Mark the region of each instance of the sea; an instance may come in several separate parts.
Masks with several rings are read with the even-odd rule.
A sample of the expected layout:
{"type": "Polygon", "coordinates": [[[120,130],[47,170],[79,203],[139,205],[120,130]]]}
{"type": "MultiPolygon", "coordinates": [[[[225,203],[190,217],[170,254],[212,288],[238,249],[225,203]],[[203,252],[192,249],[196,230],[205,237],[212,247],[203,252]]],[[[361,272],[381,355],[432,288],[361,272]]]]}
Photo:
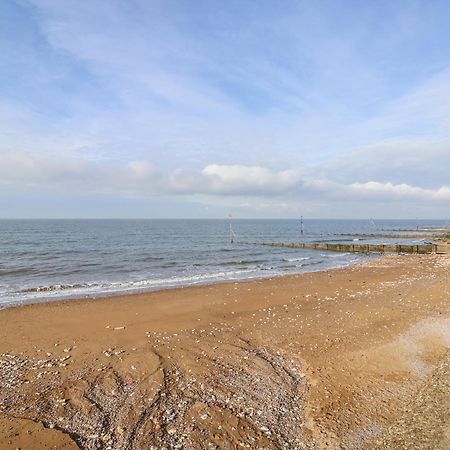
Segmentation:
{"type": "Polygon", "coordinates": [[[350,265],[371,257],[368,255],[305,249],[294,249],[266,246],[261,244],[275,242],[338,242],[345,243],[359,241],[366,243],[421,243],[421,238],[412,239],[395,237],[389,238],[356,237],[351,234],[377,233],[406,234],[418,228],[448,227],[448,221],[438,220],[421,221],[411,220],[303,220],[279,219],[255,220],[251,219],[197,220],[147,219],[127,220],[0,220],[0,308],[60,299],[106,296],[201,284],[243,280],[322,270],[350,265]]]}

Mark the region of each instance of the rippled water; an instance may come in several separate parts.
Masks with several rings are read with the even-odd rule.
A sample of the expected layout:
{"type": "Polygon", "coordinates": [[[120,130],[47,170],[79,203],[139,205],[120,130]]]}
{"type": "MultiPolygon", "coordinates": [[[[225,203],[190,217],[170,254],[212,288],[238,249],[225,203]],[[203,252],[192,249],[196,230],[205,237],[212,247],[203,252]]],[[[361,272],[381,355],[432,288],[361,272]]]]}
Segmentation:
{"type": "MultiPolygon", "coordinates": [[[[367,257],[361,255],[302,249],[291,249],[261,246],[262,242],[288,241],[321,242],[351,242],[354,238],[340,234],[374,232],[373,222],[360,221],[304,220],[305,235],[301,236],[299,220],[236,220],[232,223],[237,240],[230,244],[228,220],[0,220],[0,306],[59,298],[93,296],[229,280],[235,280],[315,270],[345,265],[367,257]]],[[[380,229],[416,228],[416,221],[382,221],[375,224],[380,229]]],[[[444,221],[422,221],[420,226],[444,226],[444,221]]],[[[386,238],[377,241],[388,242],[386,238]]]]}

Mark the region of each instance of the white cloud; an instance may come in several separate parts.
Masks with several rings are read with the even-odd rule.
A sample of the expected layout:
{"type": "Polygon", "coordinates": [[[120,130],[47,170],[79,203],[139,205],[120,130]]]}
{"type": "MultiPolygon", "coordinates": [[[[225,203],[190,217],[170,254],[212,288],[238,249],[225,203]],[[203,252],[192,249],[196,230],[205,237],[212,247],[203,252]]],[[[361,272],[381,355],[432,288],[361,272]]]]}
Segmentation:
{"type": "Polygon", "coordinates": [[[95,193],[105,193],[113,195],[130,195],[144,197],[155,195],[179,196],[184,195],[206,195],[211,197],[230,196],[243,199],[250,197],[278,197],[278,203],[297,201],[320,200],[326,202],[338,201],[348,203],[355,201],[372,201],[393,202],[402,201],[446,203],[450,202],[450,186],[442,185],[434,189],[403,183],[396,184],[371,180],[363,182],[344,183],[334,181],[328,178],[314,178],[293,169],[277,171],[268,168],[256,166],[224,165],[212,164],[197,170],[178,169],[170,171],[165,171],[146,161],[130,161],[122,164],[117,162],[108,164],[78,159],[54,160],[27,154],[10,153],[0,157],[0,185],[7,187],[31,186],[33,190],[51,190],[56,187],[60,192],[95,193]]]}
{"type": "Polygon", "coordinates": [[[450,186],[442,186],[437,189],[427,189],[402,183],[402,184],[383,183],[374,181],[370,181],[365,183],[353,183],[348,186],[348,190],[357,197],[368,199],[374,199],[386,201],[400,200],[425,201],[442,201],[450,202],[450,186]]]}
{"type": "Polygon", "coordinates": [[[251,167],[235,165],[215,165],[207,165],[201,172],[204,179],[208,181],[209,187],[212,192],[225,193],[256,192],[267,193],[285,192],[295,187],[299,180],[299,176],[297,172],[293,170],[275,171],[265,168],[256,166],[251,167]]]}
{"type": "Polygon", "coordinates": [[[62,159],[46,158],[31,154],[9,152],[0,156],[0,183],[6,185],[25,185],[46,188],[57,184],[61,189],[71,191],[75,188],[80,191],[109,192],[132,194],[136,195],[163,194],[183,195],[188,194],[246,195],[250,194],[261,195],[269,195],[285,192],[295,188],[299,178],[294,170],[276,171],[261,167],[214,165],[209,165],[200,170],[178,169],[166,172],[145,161],[131,161],[123,164],[116,162],[107,164],[103,161],[97,161],[77,159],[62,159]]]}

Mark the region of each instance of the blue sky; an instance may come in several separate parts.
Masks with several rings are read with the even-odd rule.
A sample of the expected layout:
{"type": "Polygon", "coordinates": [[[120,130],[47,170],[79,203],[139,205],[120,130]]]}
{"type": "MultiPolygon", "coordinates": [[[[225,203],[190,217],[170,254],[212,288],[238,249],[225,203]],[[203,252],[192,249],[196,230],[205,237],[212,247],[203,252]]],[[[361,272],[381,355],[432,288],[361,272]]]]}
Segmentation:
{"type": "Polygon", "coordinates": [[[210,1],[93,0],[88,2],[57,0],[4,0],[0,5],[0,217],[225,217],[231,210],[237,217],[397,217],[450,218],[450,4],[445,1],[210,1]]]}

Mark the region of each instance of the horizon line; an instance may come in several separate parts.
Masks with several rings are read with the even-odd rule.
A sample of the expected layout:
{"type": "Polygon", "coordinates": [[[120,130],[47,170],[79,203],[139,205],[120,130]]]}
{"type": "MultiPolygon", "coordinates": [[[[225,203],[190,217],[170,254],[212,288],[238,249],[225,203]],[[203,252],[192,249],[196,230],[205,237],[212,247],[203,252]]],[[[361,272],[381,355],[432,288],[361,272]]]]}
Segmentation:
{"type": "MultiPolygon", "coordinates": [[[[0,220],[225,220],[230,221],[229,217],[226,216],[222,217],[142,217],[130,217],[126,218],[120,217],[0,217],[0,220]]],[[[298,216],[298,218],[294,217],[257,217],[232,217],[231,220],[301,220],[301,218],[304,220],[354,220],[369,221],[396,220],[421,221],[432,221],[436,220],[443,221],[450,221],[450,218],[398,218],[386,218],[363,217],[355,218],[339,218],[327,217],[327,218],[298,216]]]]}

